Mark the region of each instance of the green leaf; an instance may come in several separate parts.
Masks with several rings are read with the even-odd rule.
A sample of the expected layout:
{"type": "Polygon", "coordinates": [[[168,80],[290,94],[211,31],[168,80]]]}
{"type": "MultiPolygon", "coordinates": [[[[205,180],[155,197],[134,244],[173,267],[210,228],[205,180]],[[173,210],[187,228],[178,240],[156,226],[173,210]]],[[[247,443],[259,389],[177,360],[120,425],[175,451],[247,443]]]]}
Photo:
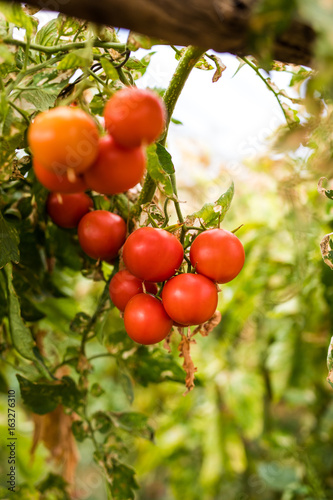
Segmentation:
{"type": "Polygon", "coordinates": [[[9,387],[6,379],[3,373],[0,372],[0,393],[6,394],[7,396],[9,387]]]}
{"type": "Polygon", "coordinates": [[[297,483],[298,479],[298,475],[296,469],[292,467],[282,464],[275,462],[268,463],[270,462],[259,463],[258,468],[258,475],[264,482],[267,486],[273,490],[278,491],[284,491],[290,484],[297,483]]]}
{"type": "Polygon", "coordinates": [[[126,412],[120,413],[110,412],[111,417],[116,426],[130,433],[152,441],[154,440],[154,432],[151,426],[148,425],[148,417],[140,413],[134,412],[126,412]]]}
{"type": "Polygon", "coordinates": [[[152,57],[155,53],[156,52],[149,52],[151,53],[145,55],[141,60],[139,60],[135,58],[131,58],[127,61],[126,66],[126,68],[130,69],[132,76],[135,80],[142,77],[145,73],[148,67],[152,57]]]}
{"type": "Polygon", "coordinates": [[[8,312],[10,329],[12,342],[16,350],[25,358],[31,360],[35,360],[34,348],[36,345],[31,333],[30,329],[26,326],[21,317],[21,313],[20,304],[13,285],[12,268],[11,264],[6,264],[5,270],[7,281],[8,299],[8,312]]]}
{"type": "MultiPolygon", "coordinates": [[[[157,153],[157,145],[152,143],[147,149],[147,169],[150,175],[157,185],[161,191],[165,193],[168,196],[172,196],[173,192],[171,182],[169,177],[166,173],[160,161],[159,157],[157,153]]],[[[165,161],[167,165],[167,161],[165,160],[165,161]]]]}
{"type": "Polygon", "coordinates": [[[180,120],[173,118],[171,118],[171,122],[177,125],[183,125],[183,121],[182,123],[180,120]]]}
{"type": "Polygon", "coordinates": [[[195,67],[198,69],[208,71],[213,69],[213,67],[211,65],[203,55],[196,64],[195,67]]]}
{"type": "MultiPolygon", "coordinates": [[[[43,494],[43,498],[47,498],[51,500],[70,500],[70,496],[68,494],[66,490],[69,484],[60,476],[49,472],[48,476],[36,485],[37,489],[43,494]]],[[[29,496],[27,499],[31,497],[29,496]]]]}
{"type": "Polygon", "coordinates": [[[37,206],[37,210],[38,216],[40,220],[45,220],[46,216],[45,206],[47,198],[49,193],[47,189],[42,185],[38,182],[34,182],[32,188],[32,193],[34,196],[37,206]]]}
{"type": "Polygon", "coordinates": [[[110,487],[114,500],[134,500],[135,496],[134,491],[139,488],[135,479],[135,471],[131,468],[122,463],[117,460],[113,459],[112,462],[112,468],[109,468],[109,472],[112,483],[110,487]]]}
{"type": "Polygon", "coordinates": [[[118,80],[119,78],[118,72],[117,71],[110,60],[104,57],[103,56],[100,60],[100,62],[107,78],[111,80],[118,80]]]}
{"type": "Polygon", "coordinates": [[[24,11],[19,3],[7,3],[0,2],[0,11],[5,17],[8,22],[13,24],[17,27],[25,29],[29,38],[37,29],[38,21],[32,17],[27,15],[24,11]]]}
{"type": "Polygon", "coordinates": [[[58,19],[53,19],[50,21],[41,28],[37,33],[35,39],[35,43],[40,45],[47,46],[53,46],[55,41],[58,37],[57,27],[58,21],[58,19]]]}
{"type": "Polygon", "coordinates": [[[120,382],[126,396],[130,404],[132,404],[134,400],[134,390],[132,380],[130,376],[125,368],[122,368],[120,374],[120,382]]]}
{"type": "Polygon", "coordinates": [[[10,65],[14,63],[15,60],[14,55],[9,49],[6,45],[1,43],[0,46],[0,65],[5,63],[10,65]]]}
{"type": "Polygon", "coordinates": [[[40,89],[22,92],[22,96],[25,100],[34,105],[35,108],[39,111],[45,111],[54,106],[54,104],[58,96],[59,92],[57,88],[53,90],[49,88],[50,89],[40,89]]]}
{"type": "Polygon", "coordinates": [[[229,210],[234,193],[234,184],[232,183],[228,190],[220,196],[218,200],[214,203],[207,203],[198,211],[190,215],[190,217],[198,218],[202,219],[207,227],[216,226],[218,222],[223,220],[228,210],[229,210]]]}
{"type": "Polygon", "coordinates": [[[87,423],[81,420],[77,420],[72,423],[72,431],[76,440],[79,442],[82,442],[89,436],[88,431],[88,427],[87,423]]]}
{"type": "Polygon", "coordinates": [[[149,36],[144,35],[131,31],[130,32],[127,41],[127,46],[130,51],[135,51],[139,49],[139,48],[148,49],[155,45],[166,44],[164,43],[167,43],[160,39],[148,37],[149,36]]]}
{"type": "Polygon", "coordinates": [[[5,282],[4,282],[2,273],[0,273],[0,324],[1,324],[4,317],[8,314],[7,303],[5,292],[6,286],[5,282]]]}
{"type": "Polygon", "coordinates": [[[0,268],[2,268],[8,263],[12,262],[18,263],[20,258],[19,251],[19,236],[17,231],[15,227],[11,224],[5,220],[1,212],[0,213],[0,268]]]}
{"type": "Polygon", "coordinates": [[[91,65],[93,60],[91,50],[87,48],[78,49],[68,54],[57,64],[58,70],[65,70],[75,68],[83,68],[91,65]]]}
{"type": "Polygon", "coordinates": [[[165,147],[158,143],[156,145],[156,151],[160,164],[165,172],[168,174],[171,174],[175,172],[175,170],[170,153],[165,149],[165,147]]]}
{"type": "Polygon", "coordinates": [[[49,377],[49,373],[45,365],[42,357],[34,340],[31,332],[22,319],[20,305],[18,298],[13,285],[13,277],[11,264],[7,264],[5,268],[5,273],[7,281],[7,292],[8,314],[11,338],[14,347],[21,356],[29,360],[34,361],[41,372],[44,376],[49,377]]]}
{"type": "Polygon", "coordinates": [[[91,395],[97,398],[104,394],[105,392],[105,391],[99,383],[94,383],[91,387],[90,391],[91,395]]]}
{"type": "Polygon", "coordinates": [[[61,383],[35,383],[17,374],[17,378],[20,385],[21,395],[24,403],[32,412],[42,415],[51,412],[60,404],[73,410],[78,411],[82,405],[82,394],[77,387],[74,381],[70,377],[66,376],[61,379],[61,383]]]}
{"type": "Polygon", "coordinates": [[[239,65],[237,69],[233,75],[232,78],[234,78],[239,71],[246,65],[246,62],[241,59],[242,58],[237,57],[237,58],[239,61],[239,65]]]}
{"type": "Polygon", "coordinates": [[[126,367],[133,376],[134,380],[144,386],[148,386],[149,383],[158,383],[167,380],[184,383],[184,372],[172,355],[165,352],[158,348],[152,351],[141,345],[134,354],[126,359],[126,367]]]}
{"type": "Polygon", "coordinates": [[[78,312],[80,313],[77,313],[70,325],[70,330],[80,335],[82,335],[91,320],[90,316],[83,312],[78,312]]]}
{"type": "Polygon", "coordinates": [[[102,116],[104,111],[105,103],[105,102],[102,95],[100,94],[95,94],[90,104],[90,111],[95,115],[97,115],[102,116]]]}
{"type": "MultiPolygon", "coordinates": [[[[60,36],[72,36],[76,34],[78,30],[81,26],[81,22],[77,19],[63,15],[64,14],[59,14],[57,20],[56,18],[57,28],[60,36]]],[[[84,34],[86,30],[84,30],[82,34],[84,34]]]]}
{"type": "Polygon", "coordinates": [[[112,422],[110,417],[107,413],[102,411],[98,411],[93,414],[92,418],[92,422],[93,428],[103,434],[105,434],[109,432],[112,426],[112,422]]]}

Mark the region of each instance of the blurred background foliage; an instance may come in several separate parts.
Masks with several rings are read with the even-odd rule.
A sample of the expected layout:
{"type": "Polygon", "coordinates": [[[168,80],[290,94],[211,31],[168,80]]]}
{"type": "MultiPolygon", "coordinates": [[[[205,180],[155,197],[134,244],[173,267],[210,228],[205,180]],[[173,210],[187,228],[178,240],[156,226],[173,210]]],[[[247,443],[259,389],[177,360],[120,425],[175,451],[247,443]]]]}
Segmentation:
{"type": "MultiPolygon", "coordinates": [[[[198,369],[195,390],[183,398],[185,376],[177,348],[177,332],[171,343],[171,355],[161,346],[135,349],[125,335],[119,313],[107,309],[100,314],[96,326],[96,338],[86,346],[90,364],[77,373],[75,369],[85,315],[93,314],[104,284],[90,280],[95,267],[82,256],[73,232],[59,229],[43,219],[43,229],[26,230],[21,241],[21,263],[14,271],[14,284],[21,301],[22,317],[31,325],[52,368],[70,358],[68,372],[79,388],[89,376],[87,404],[96,433],[96,439],[136,470],[137,500],[258,500],[328,500],[333,497],[333,415],[332,390],[327,382],[326,355],[332,332],[333,283],[331,269],[322,261],[319,244],[323,236],[333,231],[332,201],[317,192],[317,183],[321,176],[332,177],[332,92],[333,72],[331,23],[324,17],[332,11],[327,2],[307,2],[300,9],[320,30],[317,46],[318,74],[286,65],[278,69],[291,72],[290,89],[294,102],[279,95],[291,120],[268,138],[266,152],[240,164],[220,164],[212,173],[211,164],[216,162],[207,152],[195,154],[180,146],[176,168],[179,180],[179,198],[187,202],[182,208],[188,215],[208,201],[213,201],[235,181],[235,198],[222,226],[230,231],[243,224],[237,233],[245,246],[246,266],[232,283],[221,286],[219,307],[223,320],[208,337],[197,337],[191,353],[198,369]],[[52,258],[51,278],[43,255],[35,246],[46,246],[46,256],[52,258]]],[[[17,494],[6,492],[7,452],[5,445],[0,448],[1,498],[40,499],[54,500],[67,498],[63,479],[57,474],[69,465],[63,455],[58,465],[49,460],[50,453],[56,456],[50,440],[39,444],[32,461],[30,452],[36,420],[22,403],[15,373],[37,381],[38,371],[8,350],[8,334],[5,321],[1,329],[0,416],[1,446],[7,435],[7,389],[15,389],[17,396],[17,494]]],[[[104,474],[93,462],[94,448],[83,421],[73,427],[80,455],[73,498],[100,500],[108,498],[104,474]]],[[[29,190],[16,181],[6,185],[1,198],[1,206],[8,220],[19,229],[28,223],[29,203],[13,206],[22,214],[18,218],[7,209],[17,200],[17,187],[29,198],[29,190]]],[[[0,318],[6,315],[3,275],[0,275],[0,318]]],[[[136,489],[129,470],[118,472],[123,480],[136,489]]],[[[105,265],[100,271],[107,277],[112,269],[105,265]]],[[[36,199],[43,195],[35,190],[36,199]]]]}

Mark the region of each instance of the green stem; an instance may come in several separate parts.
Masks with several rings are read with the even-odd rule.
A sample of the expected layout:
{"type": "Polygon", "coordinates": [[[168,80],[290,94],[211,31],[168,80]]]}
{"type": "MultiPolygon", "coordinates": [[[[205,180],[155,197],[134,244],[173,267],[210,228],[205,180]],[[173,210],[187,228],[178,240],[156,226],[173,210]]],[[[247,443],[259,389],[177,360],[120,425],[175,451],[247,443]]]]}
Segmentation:
{"type": "Polygon", "coordinates": [[[281,110],[289,127],[290,128],[291,128],[289,119],[284,109],[280,100],[279,95],[260,72],[259,68],[248,59],[248,58],[244,57],[240,57],[243,61],[253,69],[259,77],[265,84],[267,87],[274,95],[277,100],[281,110]]]}
{"type": "MultiPolygon", "coordinates": [[[[45,46],[37,44],[30,44],[30,49],[34,50],[48,54],[55,54],[59,52],[65,52],[86,47],[86,42],[72,42],[74,43],[62,44],[55,46],[45,46]]],[[[126,44],[111,42],[103,42],[99,40],[94,40],[92,46],[107,49],[113,49],[119,52],[124,52],[126,48],[126,44]]],[[[25,48],[28,44],[27,42],[10,38],[5,38],[2,42],[12,45],[23,47],[25,48]]]]}
{"type": "Polygon", "coordinates": [[[30,121],[29,117],[26,113],[26,112],[22,110],[11,101],[8,101],[9,105],[13,107],[13,109],[14,109],[23,117],[29,127],[30,124],[30,121]]]}
{"type": "MultiPolygon", "coordinates": [[[[166,127],[160,142],[161,145],[165,146],[169,126],[172,115],[177,101],[188,77],[192,69],[205,51],[197,47],[189,46],[185,51],[179,62],[163,97],[167,112],[166,127]]],[[[141,205],[142,205],[151,201],[155,193],[156,185],[149,173],[147,172],[141,193],[137,201],[133,207],[130,214],[131,219],[138,218],[141,212],[141,205]]]]}
{"type": "Polygon", "coordinates": [[[186,232],[190,230],[195,230],[201,232],[202,232],[206,230],[205,228],[201,228],[192,226],[184,226],[186,232]]]}
{"type": "Polygon", "coordinates": [[[128,79],[125,73],[122,68],[116,68],[117,70],[120,81],[126,86],[133,86],[132,84],[128,79]]]}
{"type": "Polygon", "coordinates": [[[31,45],[31,40],[29,36],[27,39],[25,50],[24,64],[22,69],[24,70],[22,71],[26,71],[26,70],[28,63],[29,57],[29,53],[31,45]]]}
{"type": "Polygon", "coordinates": [[[86,68],[88,74],[92,77],[99,83],[109,92],[109,89],[105,82],[95,73],[89,68],[86,68]]]}
{"type": "MultiPolygon", "coordinates": [[[[182,214],[179,202],[175,200],[174,199],[174,203],[178,218],[178,219],[180,223],[184,223],[184,219],[182,214]]],[[[178,195],[176,182],[176,178],[175,173],[169,175],[171,181],[173,192],[175,196],[177,199],[178,200],[178,195]]],[[[184,230],[184,225],[182,228],[182,233],[184,230]]]]}
{"type": "Polygon", "coordinates": [[[189,45],[180,59],[174,74],[173,75],[169,85],[165,92],[163,97],[167,111],[166,129],[160,142],[164,147],[166,140],[169,126],[172,115],[176,104],[180,94],[193,68],[205,51],[203,49],[196,47],[190,46],[189,45]]]}
{"type": "Polygon", "coordinates": [[[100,298],[96,309],[82,335],[81,346],[80,351],[83,356],[85,353],[85,343],[96,335],[92,335],[88,340],[88,336],[92,328],[95,324],[100,314],[104,308],[106,303],[109,299],[109,284],[112,278],[117,271],[119,266],[114,266],[114,269],[110,277],[106,283],[104,289],[100,298]]]}

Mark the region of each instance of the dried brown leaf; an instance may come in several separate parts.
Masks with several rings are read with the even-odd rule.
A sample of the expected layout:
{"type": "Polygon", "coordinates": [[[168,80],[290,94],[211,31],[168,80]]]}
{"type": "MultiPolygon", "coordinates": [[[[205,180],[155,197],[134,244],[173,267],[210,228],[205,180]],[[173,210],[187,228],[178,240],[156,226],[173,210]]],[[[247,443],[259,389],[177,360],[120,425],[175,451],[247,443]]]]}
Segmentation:
{"type": "Polygon", "coordinates": [[[187,389],[183,395],[187,395],[194,387],[194,376],[197,369],[194,365],[193,361],[191,357],[190,348],[191,344],[196,344],[195,340],[183,335],[182,339],[178,347],[180,353],[179,357],[184,357],[183,367],[186,373],[185,384],[187,389]]]}
{"type": "Polygon", "coordinates": [[[60,404],[56,409],[51,412],[44,415],[33,414],[34,428],[33,440],[31,450],[33,456],[40,441],[50,452],[51,458],[57,465],[61,467],[63,478],[70,484],[74,484],[75,472],[79,457],[74,437],[72,433],[72,424],[74,417],[65,413],[63,408],[60,404]]]}
{"type": "Polygon", "coordinates": [[[193,332],[191,336],[193,336],[198,333],[199,333],[204,337],[208,336],[211,331],[220,323],[222,317],[220,312],[219,311],[215,311],[215,312],[211,318],[205,323],[197,326],[193,332]]]}
{"type": "Polygon", "coordinates": [[[327,179],[326,177],[321,177],[318,182],[317,189],[319,193],[320,194],[325,197],[326,197],[326,193],[327,189],[323,187],[323,182],[328,180],[327,179]]]}
{"type": "Polygon", "coordinates": [[[163,348],[167,350],[170,354],[171,353],[170,342],[171,344],[171,339],[173,332],[173,330],[171,330],[168,334],[166,338],[164,339],[163,348]]]}
{"type": "Polygon", "coordinates": [[[330,234],[325,235],[321,242],[320,241],[320,246],[322,257],[325,263],[332,269],[333,269],[333,264],[329,258],[329,254],[332,250],[332,249],[330,245],[330,238],[333,234],[333,233],[328,233],[330,234]]]}

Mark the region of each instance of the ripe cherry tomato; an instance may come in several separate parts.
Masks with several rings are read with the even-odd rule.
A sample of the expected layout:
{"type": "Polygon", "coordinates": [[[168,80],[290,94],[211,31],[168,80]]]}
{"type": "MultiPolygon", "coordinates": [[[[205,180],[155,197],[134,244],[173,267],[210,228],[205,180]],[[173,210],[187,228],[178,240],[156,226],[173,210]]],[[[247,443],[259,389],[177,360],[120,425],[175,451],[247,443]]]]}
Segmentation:
{"type": "MultiPolygon", "coordinates": [[[[127,304],[132,297],[140,293],[143,293],[143,282],[139,279],[132,275],[129,271],[125,270],[121,270],[115,274],[110,283],[109,290],[111,299],[113,303],[120,311],[124,311],[127,304]]],[[[155,283],[145,282],[144,285],[147,293],[155,295],[157,292],[157,286],[155,283]]]]}
{"type": "Polygon", "coordinates": [[[160,135],[165,127],[166,111],[163,101],[153,91],[139,89],[131,87],[123,89],[115,93],[107,103],[104,111],[105,125],[107,130],[119,144],[129,148],[138,146],[142,144],[149,144],[155,141],[160,135]]]}
{"type": "Polygon", "coordinates": [[[244,264],[245,258],[245,254],[243,246],[237,236],[227,230],[219,229],[210,229],[197,236],[192,245],[190,251],[190,259],[197,272],[219,283],[226,283],[234,279],[240,272],[244,264]]]}
{"type": "Polygon", "coordinates": [[[121,217],[116,214],[103,210],[96,210],[85,215],[81,220],[78,227],[78,236],[81,247],[86,254],[95,259],[99,259],[109,261],[116,257],[126,238],[126,223],[121,217]]]}
{"type": "Polygon", "coordinates": [[[31,124],[28,131],[28,140],[30,148],[36,160],[41,163],[43,167],[52,171],[63,176],[67,170],[71,170],[76,173],[81,173],[91,167],[97,156],[98,150],[98,130],[94,121],[89,115],[79,108],[61,106],[41,113],[37,116],[31,124]]]}
{"type": "Polygon", "coordinates": [[[50,193],[48,197],[46,206],[48,214],[54,223],[63,228],[76,228],[83,216],[89,212],[89,210],[93,208],[93,203],[91,198],[84,193],[66,194],[54,193],[50,193]]]}
{"type": "Polygon", "coordinates": [[[202,275],[186,273],[177,276],[170,279],[165,285],[162,292],[162,301],[167,314],[177,323],[185,326],[202,324],[210,319],[214,313],[216,309],[218,301],[218,297],[216,285],[210,280],[202,275]]]}
{"type": "Polygon", "coordinates": [[[33,169],[36,176],[39,182],[46,188],[51,191],[59,193],[75,193],[84,192],[87,188],[87,187],[83,179],[83,177],[74,175],[69,180],[67,173],[62,175],[54,173],[49,170],[45,169],[38,161],[34,160],[33,165],[33,169]]]}
{"type": "Polygon", "coordinates": [[[156,282],[164,281],[172,276],[182,263],[184,251],[181,244],[174,235],[162,229],[147,227],[136,229],[126,240],[123,250],[123,257],[125,265],[132,274],[142,280],[156,282]]]}
{"type": "Polygon", "coordinates": [[[134,296],[128,303],[125,309],[124,316],[125,329],[128,334],[135,342],[146,345],[154,344],[159,342],[167,336],[171,329],[173,324],[172,320],[165,311],[161,301],[151,295],[142,293],[134,296]]]}
{"type": "Polygon", "coordinates": [[[105,136],[100,139],[98,156],[93,166],[83,175],[88,186],[95,191],[102,194],[115,194],[123,192],[135,186],[140,181],[144,174],[146,162],[143,147],[138,147],[130,149],[118,145],[111,136],[105,136]]]}

